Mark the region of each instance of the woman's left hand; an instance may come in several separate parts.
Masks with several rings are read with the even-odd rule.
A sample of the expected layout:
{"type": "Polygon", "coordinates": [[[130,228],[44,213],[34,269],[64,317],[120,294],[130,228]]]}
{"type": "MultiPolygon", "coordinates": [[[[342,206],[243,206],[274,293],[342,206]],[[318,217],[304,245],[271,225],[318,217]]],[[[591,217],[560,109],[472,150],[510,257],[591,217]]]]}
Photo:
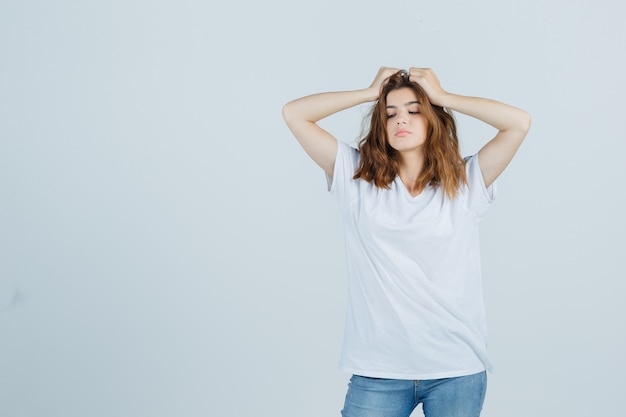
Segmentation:
{"type": "Polygon", "coordinates": [[[530,116],[525,111],[497,101],[478,97],[470,97],[446,92],[441,86],[439,81],[432,69],[422,68],[409,68],[409,79],[419,85],[425,91],[431,103],[480,120],[496,128],[498,132],[495,137],[482,147],[478,154],[478,159],[485,186],[489,187],[503,171],[510,162],[527,134],[530,124],[530,116]]]}
{"type": "Polygon", "coordinates": [[[418,83],[424,90],[433,104],[443,106],[444,97],[448,94],[441,86],[439,81],[433,70],[426,68],[417,68],[411,67],[409,70],[409,78],[410,80],[418,83]]]}

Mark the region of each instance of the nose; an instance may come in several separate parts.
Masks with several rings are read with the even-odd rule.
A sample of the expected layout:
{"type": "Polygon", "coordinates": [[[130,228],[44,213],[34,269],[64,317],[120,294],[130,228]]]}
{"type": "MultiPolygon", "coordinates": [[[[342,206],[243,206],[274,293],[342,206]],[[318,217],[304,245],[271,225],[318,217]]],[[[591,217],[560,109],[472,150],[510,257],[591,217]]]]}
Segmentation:
{"type": "Polygon", "coordinates": [[[395,117],[396,123],[398,125],[405,124],[407,123],[408,115],[405,109],[399,109],[395,117]]]}

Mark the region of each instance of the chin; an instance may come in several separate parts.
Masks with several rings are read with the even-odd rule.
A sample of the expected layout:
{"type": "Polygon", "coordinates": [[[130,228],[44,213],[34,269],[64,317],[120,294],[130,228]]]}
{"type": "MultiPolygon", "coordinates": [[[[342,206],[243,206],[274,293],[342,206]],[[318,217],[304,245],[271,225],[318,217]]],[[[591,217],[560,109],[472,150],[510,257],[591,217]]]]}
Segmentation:
{"type": "Polygon", "coordinates": [[[390,143],[391,147],[398,152],[422,152],[423,150],[423,143],[417,144],[394,144],[390,143]]]}

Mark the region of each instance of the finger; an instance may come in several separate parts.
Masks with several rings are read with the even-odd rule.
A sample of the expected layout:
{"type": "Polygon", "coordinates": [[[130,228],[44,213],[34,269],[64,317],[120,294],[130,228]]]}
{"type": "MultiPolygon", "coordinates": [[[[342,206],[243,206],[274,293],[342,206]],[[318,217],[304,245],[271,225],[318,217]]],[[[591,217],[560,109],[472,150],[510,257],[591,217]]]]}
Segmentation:
{"type": "Polygon", "coordinates": [[[436,77],[433,71],[429,68],[416,68],[410,68],[410,73],[409,80],[417,82],[420,84],[424,82],[431,82],[436,80],[436,77]]]}
{"type": "Polygon", "coordinates": [[[434,75],[434,73],[432,69],[430,68],[421,68],[411,67],[409,71],[410,71],[410,73],[425,75],[427,74],[430,75],[434,75]]]}
{"type": "Polygon", "coordinates": [[[412,81],[416,81],[421,78],[423,77],[423,69],[413,67],[409,69],[409,79],[412,81]]]}
{"type": "Polygon", "coordinates": [[[385,74],[389,76],[390,76],[398,72],[400,69],[392,67],[387,67],[386,70],[385,74]]]}

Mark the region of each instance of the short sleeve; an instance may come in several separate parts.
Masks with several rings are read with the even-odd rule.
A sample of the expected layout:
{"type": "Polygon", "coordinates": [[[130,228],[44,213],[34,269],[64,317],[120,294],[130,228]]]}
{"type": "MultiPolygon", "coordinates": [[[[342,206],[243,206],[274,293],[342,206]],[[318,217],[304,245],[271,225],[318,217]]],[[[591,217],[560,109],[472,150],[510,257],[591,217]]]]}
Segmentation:
{"type": "Polygon", "coordinates": [[[488,187],[485,186],[484,180],[478,161],[478,155],[475,154],[466,158],[466,171],[468,182],[468,188],[467,201],[468,209],[479,216],[483,216],[490,205],[496,198],[497,190],[495,181],[488,187]]]}
{"type": "Polygon", "coordinates": [[[332,177],[326,175],[328,190],[339,203],[350,200],[351,191],[354,186],[354,181],[353,177],[359,161],[359,151],[346,143],[338,141],[337,153],[332,177]]]}

